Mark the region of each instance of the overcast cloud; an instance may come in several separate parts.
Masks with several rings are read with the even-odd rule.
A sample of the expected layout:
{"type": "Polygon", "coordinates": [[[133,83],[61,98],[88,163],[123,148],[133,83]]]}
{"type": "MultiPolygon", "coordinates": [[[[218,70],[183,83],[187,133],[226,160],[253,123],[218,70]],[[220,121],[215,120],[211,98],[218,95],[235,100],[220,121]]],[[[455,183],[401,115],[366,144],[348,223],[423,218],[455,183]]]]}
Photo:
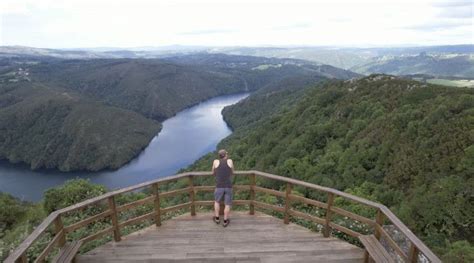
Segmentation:
{"type": "Polygon", "coordinates": [[[229,46],[327,45],[344,46],[385,46],[418,45],[474,44],[474,34],[473,1],[395,1],[391,0],[365,1],[310,1],[295,3],[298,1],[213,1],[203,1],[99,0],[1,0],[0,5],[0,45],[19,45],[54,48],[163,46],[176,44],[185,45],[229,46]]]}

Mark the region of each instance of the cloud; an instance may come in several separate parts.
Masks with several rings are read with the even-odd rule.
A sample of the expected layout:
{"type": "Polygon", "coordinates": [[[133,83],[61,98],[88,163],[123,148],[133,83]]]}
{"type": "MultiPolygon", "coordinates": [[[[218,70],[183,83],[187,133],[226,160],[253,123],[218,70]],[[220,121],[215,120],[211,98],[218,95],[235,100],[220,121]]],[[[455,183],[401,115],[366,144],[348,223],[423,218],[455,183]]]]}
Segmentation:
{"type": "Polygon", "coordinates": [[[433,7],[437,9],[437,17],[444,18],[454,18],[458,19],[467,18],[472,18],[473,16],[474,2],[471,0],[463,1],[441,2],[437,2],[433,3],[433,7]]]}
{"type": "Polygon", "coordinates": [[[279,31],[299,29],[310,28],[311,26],[311,24],[309,23],[297,23],[289,25],[285,26],[282,26],[272,27],[271,30],[279,31]]]}
{"type": "Polygon", "coordinates": [[[473,4],[472,0],[461,0],[451,1],[447,0],[449,1],[437,1],[432,4],[432,6],[437,7],[467,7],[471,6],[471,8],[473,4]]]}
{"type": "Polygon", "coordinates": [[[425,31],[430,32],[444,30],[450,30],[454,28],[462,27],[467,26],[472,26],[472,22],[469,20],[447,20],[443,21],[438,21],[426,23],[419,24],[403,27],[401,28],[404,29],[420,31],[425,31]]]}
{"type": "Polygon", "coordinates": [[[234,33],[239,31],[235,29],[207,29],[205,30],[197,30],[182,32],[178,33],[178,35],[204,35],[217,34],[234,33]]]}
{"type": "Polygon", "coordinates": [[[459,19],[464,18],[472,18],[473,14],[473,10],[472,6],[471,8],[463,6],[458,6],[454,7],[439,9],[439,13],[438,13],[437,17],[444,18],[455,18],[459,19]]]}
{"type": "Polygon", "coordinates": [[[358,1],[338,0],[307,0],[303,3],[287,0],[199,0],[56,0],[0,0],[0,45],[21,45],[53,48],[111,46],[117,47],[181,45],[206,45],[215,46],[238,45],[248,46],[269,45],[385,45],[466,43],[472,42],[472,26],[469,27],[472,16],[471,1],[403,0],[362,0],[358,1]]]}
{"type": "Polygon", "coordinates": [[[8,0],[7,0],[0,2],[0,16],[9,15],[30,15],[31,13],[29,9],[29,8],[21,3],[16,2],[12,2],[8,0]]]}

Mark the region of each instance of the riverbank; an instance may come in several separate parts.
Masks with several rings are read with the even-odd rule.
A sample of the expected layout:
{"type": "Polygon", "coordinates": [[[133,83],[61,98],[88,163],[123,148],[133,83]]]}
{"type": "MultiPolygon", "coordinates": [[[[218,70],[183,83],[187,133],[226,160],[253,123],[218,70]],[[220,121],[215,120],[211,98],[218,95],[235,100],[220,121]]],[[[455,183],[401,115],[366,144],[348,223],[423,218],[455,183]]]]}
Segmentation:
{"type": "Polygon", "coordinates": [[[5,192],[26,201],[38,201],[42,198],[43,192],[47,189],[61,184],[68,180],[76,178],[85,178],[96,184],[101,184],[111,190],[174,174],[181,169],[189,165],[207,153],[213,151],[218,143],[232,132],[222,117],[221,112],[224,107],[235,103],[248,96],[248,92],[243,94],[229,95],[216,97],[179,112],[175,116],[164,121],[162,130],[153,138],[148,146],[138,156],[121,168],[114,171],[65,173],[51,170],[44,170],[32,171],[25,166],[0,163],[0,191],[5,192]]]}

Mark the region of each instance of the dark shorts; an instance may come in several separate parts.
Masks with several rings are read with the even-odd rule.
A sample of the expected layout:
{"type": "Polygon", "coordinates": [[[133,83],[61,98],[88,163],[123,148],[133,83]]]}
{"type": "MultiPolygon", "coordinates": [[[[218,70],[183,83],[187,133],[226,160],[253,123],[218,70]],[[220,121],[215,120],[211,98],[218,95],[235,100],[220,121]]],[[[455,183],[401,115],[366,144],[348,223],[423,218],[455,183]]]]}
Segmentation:
{"type": "Polygon", "coordinates": [[[219,202],[223,200],[224,198],[224,204],[229,206],[232,205],[232,197],[233,193],[232,192],[232,188],[216,188],[214,192],[214,197],[216,202],[219,202]]]}

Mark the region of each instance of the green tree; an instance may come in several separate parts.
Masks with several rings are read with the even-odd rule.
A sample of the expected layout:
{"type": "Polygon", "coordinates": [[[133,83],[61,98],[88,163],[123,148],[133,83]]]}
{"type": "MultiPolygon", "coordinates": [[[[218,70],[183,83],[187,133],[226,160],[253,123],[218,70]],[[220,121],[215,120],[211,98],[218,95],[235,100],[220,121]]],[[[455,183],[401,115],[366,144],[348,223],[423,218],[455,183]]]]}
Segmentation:
{"type": "Polygon", "coordinates": [[[106,193],[106,189],[104,186],[90,183],[90,181],[83,179],[75,179],[66,181],[63,185],[58,187],[52,188],[46,191],[44,195],[44,208],[47,213],[50,213],[56,210],[75,204],[80,202],[106,193]]]}

